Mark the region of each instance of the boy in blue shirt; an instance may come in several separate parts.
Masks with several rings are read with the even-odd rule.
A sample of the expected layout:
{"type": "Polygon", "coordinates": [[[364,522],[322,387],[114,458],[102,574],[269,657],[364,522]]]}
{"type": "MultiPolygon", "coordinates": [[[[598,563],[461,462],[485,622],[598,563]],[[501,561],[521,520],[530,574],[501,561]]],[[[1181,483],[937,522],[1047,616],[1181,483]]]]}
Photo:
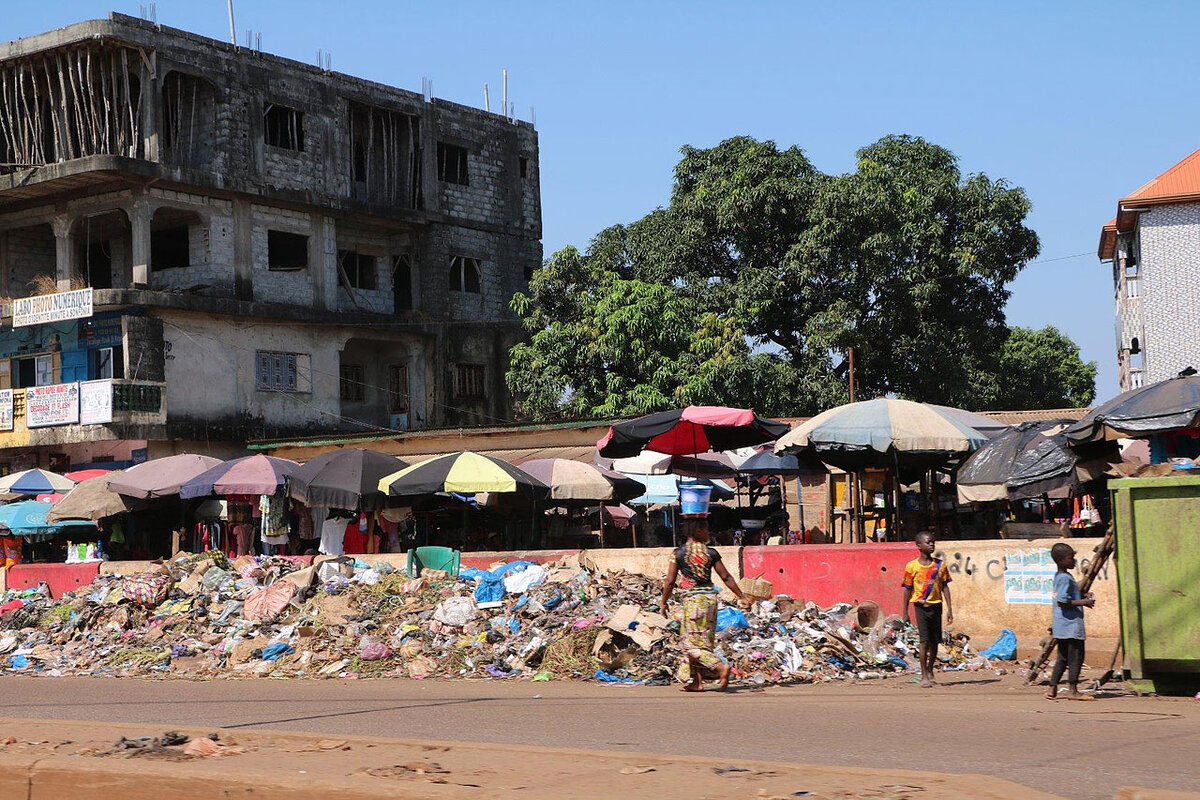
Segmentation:
{"type": "Polygon", "coordinates": [[[1051,633],[1057,642],[1057,659],[1052,672],[1048,691],[1046,696],[1050,699],[1058,699],[1057,688],[1065,670],[1067,671],[1069,688],[1066,698],[1076,700],[1095,700],[1094,696],[1080,693],[1078,689],[1079,677],[1084,655],[1085,634],[1083,608],[1094,608],[1095,598],[1090,594],[1082,598],[1077,583],[1069,571],[1076,567],[1076,553],[1070,545],[1060,542],[1051,547],[1051,556],[1058,568],[1054,581],[1054,601],[1051,633]]]}

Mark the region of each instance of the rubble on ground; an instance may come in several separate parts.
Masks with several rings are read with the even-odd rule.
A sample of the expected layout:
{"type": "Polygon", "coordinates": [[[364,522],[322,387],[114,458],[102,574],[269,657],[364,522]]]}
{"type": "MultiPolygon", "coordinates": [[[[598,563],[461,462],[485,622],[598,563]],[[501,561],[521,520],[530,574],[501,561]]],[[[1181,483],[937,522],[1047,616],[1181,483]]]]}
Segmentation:
{"type": "MultiPolygon", "coordinates": [[[[93,583],[55,600],[36,590],[9,593],[0,609],[0,665],[8,671],[54,676],[305,677],[507,678],[588,680],[666,684],[680,678],[679,622],[656,614],[663,582],[635,574],[590,570],[573,558],[545,566],[522,561],[498,565],[489,571],[463,569],[458,579],[430,570],[413,579],[382,561],[374,565],[343,556],[311,567],[286,558],[243,557],[231,562],[220,552],[182,555],[150,571],[133,576],[100,575],[93,583]]],[[[751,685],[875,678],[916,668],[916,630],[898,617],[882,617],[874,604],[821,608],[781,595],[756,601],[749,610],[721,606],[716,652],[734,667],[734,680],[751,685]]],[[[963,637],[952,638],[943,657],[949,668],[978,668],[988,664],[963,637]]]]}

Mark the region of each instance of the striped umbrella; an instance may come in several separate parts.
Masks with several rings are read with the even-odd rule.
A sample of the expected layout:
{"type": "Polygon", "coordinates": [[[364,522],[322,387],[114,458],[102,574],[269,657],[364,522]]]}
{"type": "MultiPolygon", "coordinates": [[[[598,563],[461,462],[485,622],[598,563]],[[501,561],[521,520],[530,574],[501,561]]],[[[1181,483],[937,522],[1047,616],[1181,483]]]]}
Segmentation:
{"type": "Polygon", "coordinates": [[[545,498],[549,493],[549,487],[541,481],[510,463],[481,454],[470,452],[456,452],[431,459],[405,468],[384,477],[378,483],[379,491],[392,496],[414,496],[443,493],[473,494],[482,492],[495,493],[514,493],[535,498],[545,498]]]}
{"type": "Polygon", "coordinates": [[[76,482],[59,474],[40,469],[30,469],[10,474],[0,478],[0,493],[34,496],[39,494],[58,493],[64,493],[71,490],[75,486],[76,482]]]}
{"type": "Polygon", "coordinates": [[[846,469],[860,469],[867,466],[924,465],[934,466],[955,457],[966,455],[986,442],[988,437],[971,427],[929,405],[895,398],[880,398],[843,405],[826,411],[803,423],[778,439],[774,449],[777,454],[806,451],[814,452],[822,461],[846,469]]]}

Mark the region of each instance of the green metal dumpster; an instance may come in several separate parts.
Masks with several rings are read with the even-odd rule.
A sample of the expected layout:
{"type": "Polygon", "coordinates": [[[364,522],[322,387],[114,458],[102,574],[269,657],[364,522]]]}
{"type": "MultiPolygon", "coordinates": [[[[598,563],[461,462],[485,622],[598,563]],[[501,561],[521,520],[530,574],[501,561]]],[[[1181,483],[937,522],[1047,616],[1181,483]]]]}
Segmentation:
{"type": "Polygon", "coordinates": [[[1123,648],[1132,679],[1152,685],[1159,692],[1192,691],[1200,687],[1200,501],[1200,476],[1183,475],[1167,477],[1118,479],[1109,482],[1116,535],[1117,572],[1123,648]]]}

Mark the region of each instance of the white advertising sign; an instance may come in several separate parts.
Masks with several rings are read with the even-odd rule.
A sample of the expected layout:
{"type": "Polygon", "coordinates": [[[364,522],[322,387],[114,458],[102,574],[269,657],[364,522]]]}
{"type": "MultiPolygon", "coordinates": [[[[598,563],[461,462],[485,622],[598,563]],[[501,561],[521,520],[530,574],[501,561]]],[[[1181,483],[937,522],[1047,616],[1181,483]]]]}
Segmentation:
{"type": "Polygon", "coordinates": [[[14,394],[12,389],[0,390],[0,430],[5,431],[12,431],[14,428],[14,394]]]}
{"type": "Polygon", "coordinates": [[[33,297],[18,298],[13,301],[13,328],[67,320],[91,317],[93,313],[93,288],[77,290],[33,297]]]}
{"type": "Polygon", "coordinates": [[[111,380],[97,380],[79,383],[79,423],[83,425],[102,424],[111,423],[113,418],[113,389],[111,380]]]}
{"type": "Polygon", "coordinates": [[[26,423],[29,428],[74,424],[79,421],[79,383],[71,383],[25,388],[26,414],[26,423]]]}

